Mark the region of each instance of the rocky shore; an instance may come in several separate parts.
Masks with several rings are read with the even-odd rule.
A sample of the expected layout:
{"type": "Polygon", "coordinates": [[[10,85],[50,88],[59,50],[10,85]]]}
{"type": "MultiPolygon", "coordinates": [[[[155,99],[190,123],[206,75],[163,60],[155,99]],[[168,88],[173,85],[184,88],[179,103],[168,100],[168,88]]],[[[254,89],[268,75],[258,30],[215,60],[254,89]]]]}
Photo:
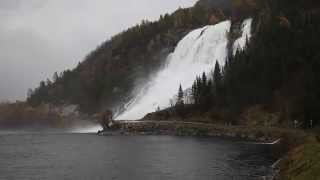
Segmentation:
{"type": "Polygon", "coordinates": [[[217,137],[238,138],[244,140],[261,142],[268,143],[272,143],[281,139],[284,141],[289,141],[286,137],[290,137],[290,141],[288,145],[298,142],[301,137],[306,135],[304,133],[296,130],[285,129],[273,127],[261,127],[239,126],[233,126],[203,123],[192,122],[172,121],[118,121],[114,128],[100,132],[99,131],[99,135],[115,135],[119,134],[124,135],[167,135],[190,136],[217,137]]]}

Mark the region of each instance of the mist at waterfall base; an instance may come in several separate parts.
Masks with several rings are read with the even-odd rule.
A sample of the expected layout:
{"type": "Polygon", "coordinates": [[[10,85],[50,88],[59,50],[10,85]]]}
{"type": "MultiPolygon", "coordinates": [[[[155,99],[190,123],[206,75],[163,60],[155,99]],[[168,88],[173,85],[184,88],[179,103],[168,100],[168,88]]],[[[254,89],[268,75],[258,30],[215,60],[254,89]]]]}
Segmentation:
{"type": "MultiPolygon", "coordinates": [[[[125,108],[126,110],[115,119],[120,120],[135,120],[143,118],[148,113],[153,112],[158,108],[163,109],[170,106],[170,100],[177,94],[180,83],[184,90],[191,87],[196,77],[204,72],[208,74],[212,71],[217,60],[221,66],[223,66],[227,57],[228,52],[227,48],[228,42],[228,35],[231,25],[231,21],[223,21],[223,22],[213,25],[206,26],[192,31],[183,38],[178,44],[174,52],[169,55],[167,59],[167,63],[165,67],[157,73],[151,81],[142,87],[137,88],[140,90],[132,101],[127,104],[125,108]]],[[[251,37],[250,30],[251,32],[251,27],[252,19],[246,19],[242,25],[242,36],[234,42],[233,47],[234,55],[237,49],[243,49],[247,40],[251,37]]]]}
{"type": "Polygon", "coordinates": [[[62,127],[58,127],[47,125],[32,125],[24,126],[4,127],[0,126],[0,135],[17,134],[41,134],[46,133],[44,134],[67,133],[83,134],[86,133],[96,133],[104,128],[98,123],[91,120],[88,120],[78,119],[74,121],[73,122],[73,123],[67,126],[62,127]]]}

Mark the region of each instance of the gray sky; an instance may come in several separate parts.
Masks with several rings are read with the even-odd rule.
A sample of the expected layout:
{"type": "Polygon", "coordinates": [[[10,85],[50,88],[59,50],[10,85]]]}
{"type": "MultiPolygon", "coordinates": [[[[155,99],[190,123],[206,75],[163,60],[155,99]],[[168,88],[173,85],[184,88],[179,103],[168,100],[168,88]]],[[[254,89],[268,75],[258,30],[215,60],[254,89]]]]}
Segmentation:
{"type": "Polygon", "coordinates": [[[24,100],[26,97],[27,89],[37,87],[40,81],[52,76],[54,72],[58,72],[75,67],[79,61],[82,61],[85,56],[98,45],[115,34],[125,29],[138,23],[143,19],[154,20],[158,19],[160,15],[168,12],[170,13],[180,7],[188,7],[194,4],[197,0],[0,0],[0,101],[7,100],[24,100]]]}

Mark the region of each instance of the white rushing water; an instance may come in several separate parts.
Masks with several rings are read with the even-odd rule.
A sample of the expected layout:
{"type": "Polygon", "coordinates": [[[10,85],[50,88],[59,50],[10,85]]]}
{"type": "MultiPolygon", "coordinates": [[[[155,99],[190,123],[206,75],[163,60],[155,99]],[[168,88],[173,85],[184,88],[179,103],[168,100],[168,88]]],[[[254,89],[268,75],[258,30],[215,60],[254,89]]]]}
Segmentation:
{"type": "Polygon", "coordinates": [[[154,78],[145,88],[145,90],[138,95],[134,102],[129,105],[127,110],[116,119],[132,120],[141,118],[149,112],[154,112],[157,107],[163,108],[168,107],[170,103],[169,101],[178,91],[179,84],[181,84],[183,88],[187,88],[191,87],[195,79],[195,77],[203,72],[209,72],[213,67],[217,59],[223,65],[227,54],[227,33],[229,30],[231,25],[230,21],[225,21],[216,25],[208,26],[192,31],[179,42],[174,52],[168,57],[167,61],[168,63],[166,67],[157,74],[154,78]]]}
{"type": "MultiPolygon", "coordinates": [[[[144,86],[133,101],[129,103],[124,113],[117,117],[118,120],[135,120],[144,117],[147,113],[154,112],[159,107],[162,109],[170,106],[170,99],[176,95],[180,84],[182,85],[183,89],[190,88],[192,85],[197,75],[200,75],[204,72],[208,73],[213,69],[217,60],[223,67],[227,54],[227,47],[228,41],[227,34],[230,30],[231,25],[231,21],[225,21],[218,24],[207,26],[194,30],[184,37],[178,44],[173,53],[168,56],[166,67],[157,74],[155,76],[148,84],[144,86]]],[[[237,45],[233,47],[244,47],[242,38],[246,39],[250,30],[247,31],[248,26],[251,29],[251,21],[245,20],[243,27],[243,36],[236,41],[237,45]]]]}
{"type": "Polygon", "coordinates": [[[235,41],[233,45],[233,55],[235,55],[237,51],[238,50],[242,50],[244,49],[246,45],[246,41],[248,40],[249,41],[251,37],[251,32],[252,18],[248,18],[250,19],[246,19],[242,24],[242,36],[235,41]]]}

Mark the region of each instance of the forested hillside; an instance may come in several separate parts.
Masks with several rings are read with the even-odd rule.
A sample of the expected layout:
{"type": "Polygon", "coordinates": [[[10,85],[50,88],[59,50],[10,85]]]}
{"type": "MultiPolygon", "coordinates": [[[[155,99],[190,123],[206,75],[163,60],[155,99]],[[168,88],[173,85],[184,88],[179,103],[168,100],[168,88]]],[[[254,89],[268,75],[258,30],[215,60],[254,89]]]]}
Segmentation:
{"type": "Polygon", "coordinates": [[[319,112],[320,88],[319,60],[320,6],[318,1],[312,0],[232,0],[228,1],[212,0],[201,0],[192,8],[177,10],[174,14],[161,16],[158,22],[144,22],[117,35],[102,44],[92,52],[73,70],[68,70],[60,74],[55,75],[53,81],[41,82],[39,87],[29,94],[28,103],[35,106],[45,103],[58,105],[65,104],[78,104],[82,112],[93,113],[100,112],[107,108],[111,109],[122,105],[129,101],[133,96],[132,92],[138,84],[145,82],[156,72],[161,68],[168,54],[172,52],[179,40],[193,29],[209,24],[215,24],[226,19],[232,19],[232,28],[229,34],[230,42],[234,40],[238,33],[237,26],[247,17],[253,17],[252,38],[247,40],[246,47],[243,51],[239,50],[234,56],[230,54],[224,67],[216,65],[213,75],[203,75],[197,78],[192,89],[192,96],[194,104],[188,105],[176,111],[166,110],[147,116],[147,118],[169,119],[182,115],[182,118],[193,117],[203,117],[212,122],[219,121],[223,123],[245,124],[249,122],[274,124],[287,126],[297,119],[300,126],[309,127],[311,122],[316,125],[320,116],[319,112]]]}
{"type": "Polygon", "coordinates": [[[256,9],[251,12],[254,19],[252,32],[253,36],[250,41],[247,39],[246,47],[243,51],[239,50],[234,56],[229,56],[224,67],[220,67],[217,63],[212,75],[208,75],[204,74],[198,77],[193,86],[192,91],[193,104],[185,106],[183,111],[179,102],[176,112],[171,109],[148,115],[146,118],[152,119],[163,118],[167,118],[179,116],[183,118],[191,118],[200,120],[204,118],[206,121],[239,124],[261,123],[260,125],[268,124],[273,125],[293,126],[293,122],[297,121],[299,126],[306,128],[317,124],[320,117],[318,109],[320,108],[320,76],[319,72],[320,64],[320,54],[319,50],[320,46],[319,38],[320,28],[320,9],[319,2],[309,0],[305,1],[299,0],[267,0],[263,1],[247,1],[255,5],[256,9]]]}
{"type": "Polygon", "coordinates": [[[318,49],[320,48],[319,36],[320,30],[320,8],[319,3],[311,0],[285,0],[279,1],[274,0],[270,1],[266,1],[261,4],[262,9],[258,11],[253,32],[254,36],[244,51],[238,52],[235,56],[230,58],[224,70],[223,90],[222,101],[227,108],[233,113],[241,112],[244,108],[256,105],[260,105],[266,107],[268,112],[276,112],[279,123],[296,120],[300,121],[304,127],[309,127],[312,119],[316,124],[320,116],[318,110],[320,106],[319,102],[320,98],[320,76],[319,72],[320,64],[320,54],[318,49]]]}
{"type": "Polygon", "coordinates": [[[49,80],[41,82],[39,87],[29,92],[28,103],[34,106],[46,103],[58,105],[65,104],[79,104],[81,112],[92,113],[98,112],[107,108],[115,110],[114,107],[120,107],[132,98],[132,91],[137,85],[147,81],[151,75],[159,69],[163,64],[169,53],[172,52],[179,40],[187,33],[191,30],[209,24],[214,24],[225,19],[231,15],[231,0],[215,1],[200,0],[194,7],[185,9],[180,9],[170,15],[166,14],[160,17],[159,21],[153,22],[144,21],[140,24],[125,31],[115,36],[103,43],[93,51],[73,70],[67,70],[59,74],[57,72],[53,78],[53,83],[49,80]]]}

